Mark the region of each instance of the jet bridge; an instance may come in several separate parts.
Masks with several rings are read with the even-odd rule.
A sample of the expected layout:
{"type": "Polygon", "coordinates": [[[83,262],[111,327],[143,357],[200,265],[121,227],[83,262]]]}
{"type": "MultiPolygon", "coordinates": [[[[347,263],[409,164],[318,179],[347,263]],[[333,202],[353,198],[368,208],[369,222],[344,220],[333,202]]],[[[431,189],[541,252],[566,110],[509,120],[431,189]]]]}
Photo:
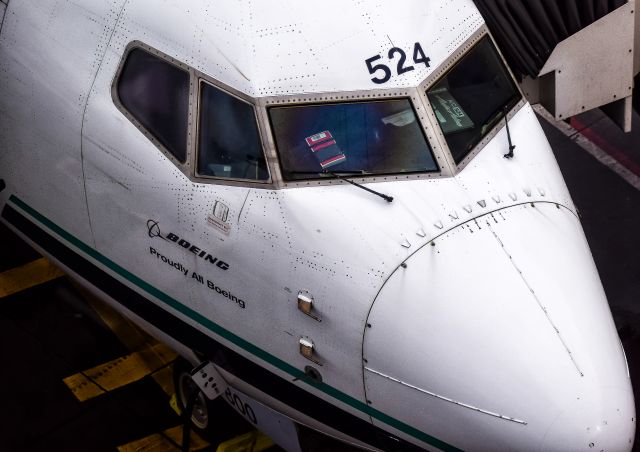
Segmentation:
{"type": "Polygon", "coordinates": [[[634,77],[640,70],[640,50],[635,52],[640,40],[639,27],[635,26],[638,15],[634,0],[565,0],[561,2],[554,0],[475,0],[489,27],[516,77],[520,80],[524,92],[531,103],[540,103],[558,119],[565,119],[588,110],[600,107],[627,133],[631,128],[633,83],[634,77]]]}

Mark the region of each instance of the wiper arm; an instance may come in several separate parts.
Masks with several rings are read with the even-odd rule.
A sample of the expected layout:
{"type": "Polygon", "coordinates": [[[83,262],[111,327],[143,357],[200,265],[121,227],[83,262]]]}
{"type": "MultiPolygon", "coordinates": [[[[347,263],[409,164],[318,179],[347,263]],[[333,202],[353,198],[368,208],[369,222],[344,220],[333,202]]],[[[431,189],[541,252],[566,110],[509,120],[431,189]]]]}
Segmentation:
{"type": "Polygon", "coordinates": [[[505,120],[507,134],[509,146],[509,152],[503,156],[508,159],[513,158],[514,154],[513,150],[517,147],[513,145],[510,133],[508,117],[508,107],[505,106],[503,110],[499,110],[490,117],[482,126],[481,130],[481,134],[484,135],[488,129],[490,129],[498,119],[502,116],[505,120]]]}
{"type": "Polygon", "coordinates": [[[516,146],[512,144],[512,143],[509,126],[508,113],[507,109],[505,106],[504,115],[506,128],[509,146],[509,152],[506,154],[504,154],[504,158],[510,159],[514,157],[514,152],[513,152],[516,147],[516,146]]]}
{"type": "Polygon", "coordinates": [[[392,202],[394,198],[390,196],[384,194],[368,188],[349,179],[334,172],[328,171],[324,171],[325,173],[330,174],[335,177],[346,182],[373,194],[377,195],[385,200],[390,203],[392,202]]]}
{"type": "Polygon", "coordinates": [[[334,172],[325,170],[321,172],[307,171],[293,171],[289,174],[300,174],[305,175],[312,174],[320,176],[326,175],[330,175],[338,179],[342,180],[366,191],[381,197],[391,204],[394,198],[390,196],[384,194],[368,188],[345,177],[345,175],[362,175],[367,174],[364,170],[356,171],[348,171],[334,172]]]}

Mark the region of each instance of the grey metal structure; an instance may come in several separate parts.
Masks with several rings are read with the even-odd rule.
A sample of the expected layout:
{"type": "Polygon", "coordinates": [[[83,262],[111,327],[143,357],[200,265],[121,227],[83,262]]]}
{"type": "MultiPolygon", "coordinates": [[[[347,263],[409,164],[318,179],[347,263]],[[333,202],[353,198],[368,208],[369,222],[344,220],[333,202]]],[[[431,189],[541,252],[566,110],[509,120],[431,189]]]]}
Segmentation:
{"type": "Polygon", "coordinates": [[[634,50],[640,38],[636,25],[637,13],[634,0],[600,0],[553,2],[475,0],[516,76],[521,79],[522,88],[530,103],[540,103],[558,119],[565,119],[588,110],[600,107],[625,131],[631,131],[633,78],[640,70],[640,59],[634,50]]]}

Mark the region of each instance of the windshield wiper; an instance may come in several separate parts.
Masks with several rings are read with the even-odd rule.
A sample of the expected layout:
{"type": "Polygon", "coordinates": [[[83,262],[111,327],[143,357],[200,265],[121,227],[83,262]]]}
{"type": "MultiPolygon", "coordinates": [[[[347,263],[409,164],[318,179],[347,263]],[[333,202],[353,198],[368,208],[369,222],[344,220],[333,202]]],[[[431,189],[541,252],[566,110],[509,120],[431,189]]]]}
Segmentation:
{"type": "Polygon", "coordinates": [[[376,191],[368,188],[349,179],[334,172],[324,170],[324,173],[330,174],[335,177],[351,184],[366,191],[376,195],[382,198],[391,204],[394,198],[385,194],[376,191]]]}
{"type": "Polygon", "coordinates": [[[366,191],[381,197],[391,204],[394,198],[390,196],[384,194],[368,188],[345,177],[346,175],[354,176],[368,174],[364,171],[347,171],[335,172],[325,170],[321,172],[305,171],[293,171],[289,174],[313,174],[321,176],[326,175],[330,175],[336,178],[351,184],[366,191]]]}
{"type": "Polygon", "coordinates": [[[505,121],[508,140],[509,146],[509,152],[506,154],[504,154],[504,158],[510,159],[514,156],[514,152],[513,152],[516,146],[512,144],[511,136],[510,133],[508,115],[508,111],[506,107],[505,106],[504,115],[505,121]]]}
{"type": "Polygon", "coordinates": [[[503,156],[509,159],[514,156],[513,150],[517,147],[513,145],[510,133],[508,118],[508,107],[505,106],[503,110],[499,110],[490,117],[482,126],[481,131],[483,136],[489,128],[490,129],[502,116],[505,120],[506,130],[508,139],[509,147],[509,152],[503,156]]]}

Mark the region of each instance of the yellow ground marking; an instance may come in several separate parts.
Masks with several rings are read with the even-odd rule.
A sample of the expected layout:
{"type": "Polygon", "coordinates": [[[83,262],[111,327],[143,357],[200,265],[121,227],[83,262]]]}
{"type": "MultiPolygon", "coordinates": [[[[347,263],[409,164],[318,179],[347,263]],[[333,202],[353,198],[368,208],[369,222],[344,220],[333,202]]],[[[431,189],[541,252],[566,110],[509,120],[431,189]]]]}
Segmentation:
{"type": "MultiPolygon", "coordinates": [[[[190,433],[190,450],[200,450],[206,448],[210,444],[203,439],[195,432],[191,428],[190,433]]],[[[174,442],[178,444],[182,444],[183,432],[183,426],[179,426],[166,430],[162,432],[174,442]]]]}
{"type": "Polygon", "coordinates": [[[96,397],[106,392],[105,391],[80,372],[64,379],[63,381],[69,388],[77,399],[81,401],[96,397]]]}
{"type": "Polygon", "coordinates": [[[165,393],[170,396],[175,394],[173,379],[173,370],[171,365],[156,372],[151,375],[152,377],[165,393]]]}
{"type": "Polygon", "coordinates": [[[167,365],[177,357],[176,353],[164,345],[158,343],[152,347],[132,353],[66,378],[63,380],[80,402],[96,396],[139,380],[167,365]],[[89,382],[105,391],[98,392],[89,382]]]}
{"type": "MultiPolygon", "coordinates": [[[[163,367],[178,356],[172,350],[157,341],[112,308],[82,288],[78,287],[94,310],[125,346],[134,353],[69,377],[63,380],[80,401],[86,400],[138,380],[151,373],[153,378],[167,394],[171,396],[170,405],[177,414],[182,415],[178,406],[174,387],[171,367],[163,367]]],[[[180,452],[181,448],[177,446],[182,444],[183,429],[181,425],[118,447],[118,452],[180,452]]],[[[256,430],[221,443],[216,452],[260,452],[274,446],[273,440],[256,430]]],[[[192,429],[190,437],[190,450],[196,452],[212,446],[201,438],[192,429]]]]}
{"type": "Polygon", "coordinates": [[[159,343],[128,319],[104,302],[100,300],[89,292],[80,288],[85,298],[93,310],[99,315],[102,320],[118,338],[121,343],[131,352],[139,351],[159,343]]]}
{"type": "Polygon", "coordinates": [[[219,445],[216,452],[260,452],[274,446],[274,442],[260,431],[255,430],[248,433],[234,438],[224,442],[219,445]]]}
{"type": "Polygon", "coordinates": [[[182,410],[178,403],[177,399],[177,395],[175,393],[171,396],[169,405],[178,416],[182,416],[182,410]]]}
{"type": "MultiPolygon", "coordinates": [[[[84,289],[80,288],[91,307],[101,318],[104,322],[125,346],[129,350],[133,352],[152,347],[158,344],[158,341],[152,337],[114,309],[84,289]]],[[[152,374],[152,377],[165,393],[170,396],[175,393],[173,381],[173,374],[171,368],[168,367],[152,374]]]]}
{"type": "Polygon", "coordinates": [[[63,272],[52,264],[46,258],[41,258],[22,266],[0,273],[0,298],[6,297],[24,290],[63,276],[63,272]]]}
{"type": "MultiPolygon", "coordinates": [[[[176,445],[182,445],[183,430],[183,426],[177,426],[164,431],[132,442],[118,447],[118,452],[178,452],[182,449],[176,445]]],[[[190,451],[199,451],[207,448],[210,444],[198,436],[195,432],[190,431],[190,451]]]]}

